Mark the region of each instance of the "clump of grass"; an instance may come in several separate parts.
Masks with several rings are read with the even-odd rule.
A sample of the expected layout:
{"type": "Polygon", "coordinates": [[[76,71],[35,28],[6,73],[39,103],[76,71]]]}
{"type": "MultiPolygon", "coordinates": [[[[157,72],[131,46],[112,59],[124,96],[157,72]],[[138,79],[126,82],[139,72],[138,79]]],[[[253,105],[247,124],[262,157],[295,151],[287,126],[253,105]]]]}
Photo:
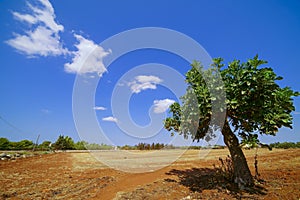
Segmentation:
{"type": "Polygon", "coordinates": [[[227,155],[227,157],[225,159],[219,158],[220,164],[218,166],[214,165],[214,167],[216,171],[216,175],[221,178],[227,181],[228,181],[232,182],[234,178],[234,174],[233,163],[231,156],[227,155]]]}

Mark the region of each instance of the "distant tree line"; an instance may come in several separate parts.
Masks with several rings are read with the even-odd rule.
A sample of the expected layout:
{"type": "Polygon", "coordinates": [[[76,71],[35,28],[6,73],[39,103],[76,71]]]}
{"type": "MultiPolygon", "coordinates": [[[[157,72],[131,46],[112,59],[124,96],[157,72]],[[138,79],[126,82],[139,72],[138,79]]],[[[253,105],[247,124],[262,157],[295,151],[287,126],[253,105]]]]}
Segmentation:
{"type": "MultiPolygon", "coordinates": [[[[36,145],[33,141],[27,140],[23,140],[16,142],[10,141],[6,138],[0,138],[0,150],[37,150],[39,151],[60,150],[110,150],[115,149],[115,147],[111,145],[103,144],[89,143],[85,141],[81,141],[75,142],[71,137],[67,136],[60,135],[57,140],[53,143],[50,141],[44,141],[40,144],[36,145]]],[[[150,144],[146,143],[139,143],[133,146],[129,145],[119,146],[116,148],[123,150],[149,150],[172,149],[196,149],[194,150],[201,149],[222,149],[226,147],[219,145],[210,146],[206,147],[199,146],[177,147],[171,145],[160,143],[154,143],[150,144]]],[[[295,143],[293,142],[278,142],[274,143],[271,143],[269,146],[273,148],[285,149],[294,148],[300,148],[300,142],[295,143]]]]}
{"type": "Polygon", "coordinates": [[[44,141],[40,144],[34,144],[34,142],[29,140],[23,140],[16,142],[10,141],[6,138],[0,138],[0,150],[28,150],[45,151],[54,150],[52,151],[59,150],[87,150],[85,149],[94,150],[109,150],[114,148],[114,147],[110,145],[102,144],[90,143],[83,141],[74,142],[74,141],[71,137],[67,136],[60,135],[57,140],[53,143],[50,141],[44,141]]]}
{"type": "Polygon", "coordinates": [[[0,150],[30,150],[34,148],[34,143],[31,141],[27,140],[23,140],[16,142],[9,141],[7,138],[0,138],[0,150]]]}
{"type": "Polygon", "coordinates": [[[300,148],[300,142],[295,143],[293,142],[283,142],[281,143],[278,142],[270,144],[271,147],[274,148],[286,149],[293,148],[300,148]]]}
{"type": "Polygon", "coordinates": [[[154,144],[156,143],[149,144],[145,143],[138,143],[136,146],[137,150],[159,150],[163,148],[164,148],[165,145],[162,143],[161,144],[159,143],[154,144]]]}
{"type": "Polygon", "coordinates": [[[151,143],[153,144],[145,143],[138,143],[137,145],[133,145],[133,146],[130,145],[118,146],[119,149],[124,150],[152,150],[169,149],[174,149],[178,147],[176,147],[171,144],[171,145],[160,143],[151,143]]]}
{"type": "Polygon", "coordinates": [[[190,146],[186,148],[196,150],[203,149],[224,149],[225,147],[226,146],[218,145],[213,145],[209,146],[190,146]]]}
{"type": "Polygon", "coordinates": [[[56,142],[51,145],[50,150],[90,150],[109,150],[114,149],[114,147],[110,145],[104,144],[89,143],[85,141],[79,141],[75,143],[71,137],[67,136],[60,135],[56,141],[56,142]]]}

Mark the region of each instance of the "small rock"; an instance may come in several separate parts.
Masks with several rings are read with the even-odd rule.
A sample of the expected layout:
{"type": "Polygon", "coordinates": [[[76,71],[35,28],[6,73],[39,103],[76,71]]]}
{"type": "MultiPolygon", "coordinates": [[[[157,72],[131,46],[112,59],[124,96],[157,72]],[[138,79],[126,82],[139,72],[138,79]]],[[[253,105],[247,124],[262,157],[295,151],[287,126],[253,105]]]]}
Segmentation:
{"type": "Polygon", "coordinates": [[[0,158],[5,157],[6,157],[6,153],[1,153],[0,156],[0,158]]]}
{"type": "Polygon", "coordinates": [[[15,157],[21,157],[21,154],[17,153],[16,152],[15,157]]]}

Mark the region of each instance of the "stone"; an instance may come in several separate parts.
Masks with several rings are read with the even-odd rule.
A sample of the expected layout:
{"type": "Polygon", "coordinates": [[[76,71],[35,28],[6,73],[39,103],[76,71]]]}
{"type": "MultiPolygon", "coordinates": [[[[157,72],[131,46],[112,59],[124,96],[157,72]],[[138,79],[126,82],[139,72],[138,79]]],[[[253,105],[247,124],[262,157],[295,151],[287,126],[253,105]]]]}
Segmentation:
{"type": "Polygon", "coordinates": [[[16,152],[15,157],[21,157],[21,154],[17,153],[16,152]]]}
{"type": "Polygon", "coordinates": [[[1,153],[0,156],[0,158],[6,157],[6,153],[1,153]]]}
{"type": "Polygon", "coordinates": [[[6,158],[8,158],[9,159],[13,157],[12,155],[8,154],[7,153],[6,158]]]}

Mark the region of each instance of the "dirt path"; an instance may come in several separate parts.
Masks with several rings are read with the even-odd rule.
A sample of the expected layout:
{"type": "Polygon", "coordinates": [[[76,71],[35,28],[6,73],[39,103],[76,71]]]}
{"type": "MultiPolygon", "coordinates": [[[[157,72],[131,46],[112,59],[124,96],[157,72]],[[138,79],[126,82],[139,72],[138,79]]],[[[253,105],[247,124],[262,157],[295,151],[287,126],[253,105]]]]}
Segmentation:
{"type": "Polygon", "coordinates": [[[161,171],[151,173],[137,174],[127,174],[123,176],[119,177],[119,179],[114,183],[105,188],[105,190],[99,192],[95,198],[96,199],[113,199],[116,195],[118,192],[123,191],[123,192],[130,191],[141,185],[145,185],[153,182],[159,179],[164,174],[164,170],[159,170],[161,171]]]}

